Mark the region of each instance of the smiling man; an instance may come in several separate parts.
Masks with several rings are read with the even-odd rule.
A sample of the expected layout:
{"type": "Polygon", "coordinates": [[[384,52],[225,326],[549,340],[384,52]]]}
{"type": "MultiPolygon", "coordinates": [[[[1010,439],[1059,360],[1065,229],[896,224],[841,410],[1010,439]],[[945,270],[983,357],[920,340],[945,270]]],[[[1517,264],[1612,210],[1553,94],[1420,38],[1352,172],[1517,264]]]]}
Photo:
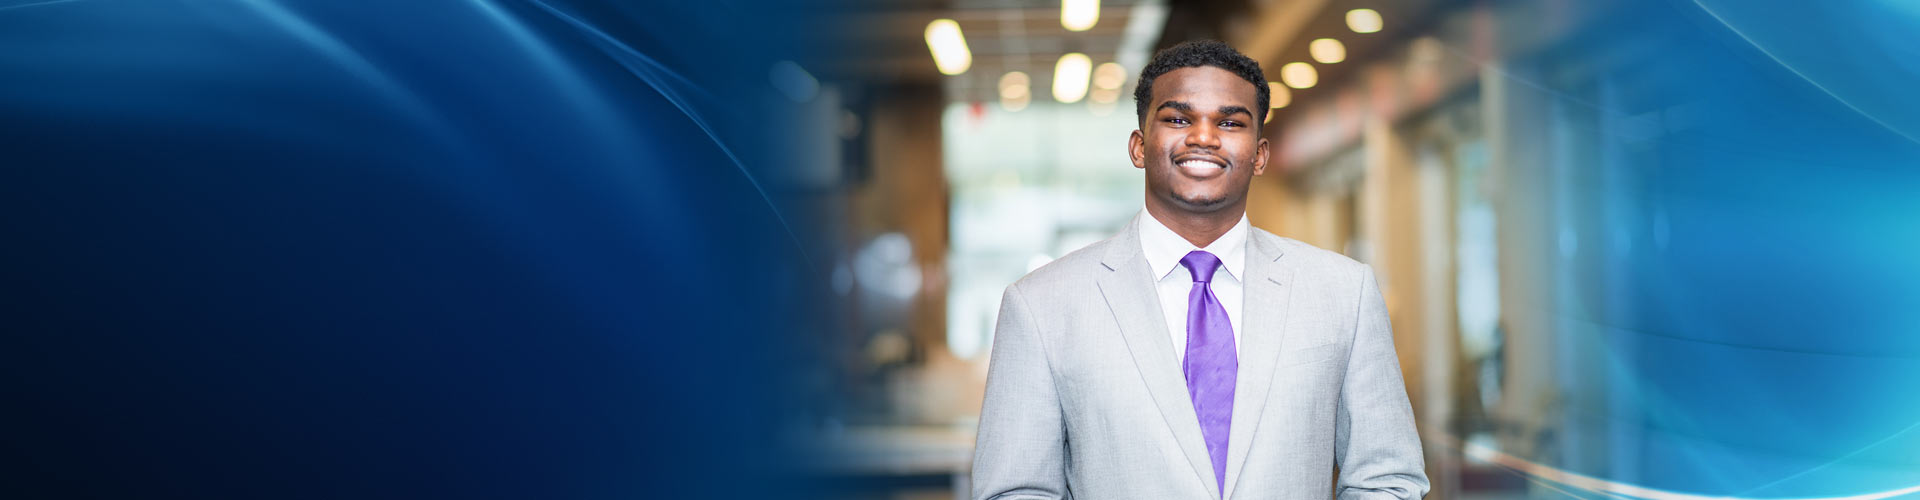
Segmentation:
{"type": "Polygon", "coordinates": [[[1131,134],[1127,148],[1134,167],[1145,170],[1145,208],[1120,234],[1060,258],[1007,287],[1000,310],[973,464],[973,499],[1219,499],[1420,498],[1429,490],[1420,446],[1393,345],[1386,310],[1370,268],[1349,258],[1251,227],[1245,214],[1248,185],[1265,170],[1269,146],[1261,132],[1270,97],[1259,64],[1218,41],[1183,43],[1157,53],[1140,77],[1135,96],[1140,128],[1131,134]]]}

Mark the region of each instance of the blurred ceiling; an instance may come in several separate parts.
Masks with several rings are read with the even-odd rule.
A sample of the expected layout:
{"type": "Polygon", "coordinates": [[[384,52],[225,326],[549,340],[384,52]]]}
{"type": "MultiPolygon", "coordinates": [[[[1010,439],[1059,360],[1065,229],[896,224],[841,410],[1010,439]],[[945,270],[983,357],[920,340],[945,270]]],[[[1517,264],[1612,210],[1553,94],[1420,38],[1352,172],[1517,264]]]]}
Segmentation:
{"type": "MultiPolygon", "coordinates": [[[[1061,0],[853,0],[816,10],[821,17],[814,25],[829,27],[817,36],[822,59],[809,63],[807,68],[823,80],[882,86],[940,86],[953,101],[995,101],[999,77],[1013,70],[1029,74],[1037,98],[1049,98],[1044,90],[1050,87],[1056,61],[1069,51],[1088,54],[1095,65],[1116,60],[1135,76],[1151,51],[1186,40],[1209,38],[1224,40],[1261,62],[1270,80],[1279,80],[1279,67],[1291,61],[1310,61],[1306,42],[1323,36],[1338,39],[1346,45],[1349,63],[1325,65],[1315,63],[1323,87],[1350,78],[1356,63],[1385,48],[1410,27],[1403,25],[1443,5],[1467,0],[1228,0],[1206,1],[1160,0],[1102,0],[1098,23],[1088,31],[1069,31],[1061,24],[1061,0]],[[924,36],[928,23],[943,18],[957,21],[973,58],[971,67],[962,75],[946,76],[937,71],[924,36]],[[1386,20],[1383,32],[1356,34],[1345,25],[1346,12],[1357,7],[1378,10],[1386,20]]],[[[1313,99],[1313,89],[1295,91],[1295,100],[1313,99]]]]}
{"type": "Polygon", "coordinates": [[[833,17],[834,32],[820,34],[828,58],[819,62],[813,71],[825,80],[860,81],[886,85],[942,85],[953,100],[994,100],[998,79],[1009,71],[1021,71],[1030,75],[1037,90],[1049,86],[1055,63],[1064,53],[1077,52],[1086,54],[1097,64],[1116,60],[1128,36],[1129,24],[1140,24],[1135,7],[1147,4],[1147,32],[1134,35],[1140,51],[1150,51],[1157,38],[1165,9],[1155,0],[1103,0],[1097,24],[1087,31],[1073,32],[1062,26],[1060,0],[909,0],[893,2],[852,2],[833,17]],[[930,21],[943,18],[955,20],[960,26],[974,61],[967,73],[950,77],[938,73],[923,34],[930,21]]]}

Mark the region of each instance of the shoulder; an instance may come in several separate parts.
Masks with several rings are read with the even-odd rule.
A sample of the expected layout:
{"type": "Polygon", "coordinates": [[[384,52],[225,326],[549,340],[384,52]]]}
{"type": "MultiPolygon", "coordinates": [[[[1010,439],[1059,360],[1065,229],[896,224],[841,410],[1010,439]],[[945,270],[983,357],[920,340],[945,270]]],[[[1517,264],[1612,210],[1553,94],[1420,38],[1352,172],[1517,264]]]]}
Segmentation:
{"type": "Polygon", "coordinates": [[[1297,279],[1336,283],[1357,283],[1360,279],[1371,276],[1372,267],[1338,252],[1325,249],[1297,240],[1277,235],[1255,226],[1250,233],[1250,237],[1258,240],[1257,244],[1263,244],[1280,252],[1283,260],[1303,274],[1297,279]]]}
{"type": "Polygon", "coordinates": [[[1102,261],[1113,245],[1121,244],[1119,235],[1077,249],[1030,272],[1009,286],[1009,291],[1029,295],[1052,295],[1062,292],[1075,291],[1094,284],[1103,273],[1110,271],[1102,261]]]}

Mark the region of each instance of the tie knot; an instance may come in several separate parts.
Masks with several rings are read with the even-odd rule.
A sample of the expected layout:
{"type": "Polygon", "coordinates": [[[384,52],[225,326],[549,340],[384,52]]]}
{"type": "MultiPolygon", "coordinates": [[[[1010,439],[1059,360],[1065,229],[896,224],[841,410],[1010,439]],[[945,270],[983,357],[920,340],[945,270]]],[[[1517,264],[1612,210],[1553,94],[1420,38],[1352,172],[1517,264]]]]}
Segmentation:
{"type": "Polygon", "coordinates": [[[1216,270],[1221,264],[1220,258],[1208,252],[1200,250],[1195,250],[1183,257],[1181,262],[1190,272],[1193,281],[1197,283],[1209,283],[1216,270]]]}

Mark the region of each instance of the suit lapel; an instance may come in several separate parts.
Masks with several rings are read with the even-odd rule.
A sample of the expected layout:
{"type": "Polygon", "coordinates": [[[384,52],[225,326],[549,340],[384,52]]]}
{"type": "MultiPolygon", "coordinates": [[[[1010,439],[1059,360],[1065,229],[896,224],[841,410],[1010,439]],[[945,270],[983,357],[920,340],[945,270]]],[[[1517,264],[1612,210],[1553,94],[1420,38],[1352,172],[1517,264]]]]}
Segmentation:
{"type": "Polygon", "coordinates": [[[1230,429],[1225,484],[1229,500],[1246,461],[1261,417],[1270,394],[1279,354],[1286,338],[1286,326],[1290,318],[1291,292],[1295,288],[1292,280],[1294,267],[1282,259],[1284,253],[1275,238],[1255,229],[1248,234],[1247,275],[1244,290],[1242,344],[1238,352],[1240,361],[1235,390],[1233,412],[1230,429]]]}
{"type": "Polygon", "coordinates": [[[1195,412],[1175,357],[1149,266],[1142,253],[1138,236],[1138,217],[1107,247],[1102,263],[1111,271],[1098,279],[1098,287],[1118,322],[1128,349],[1157,407],[1196,474],[1196,478],[1214,498],[1220,498],[1195,412]]]}

